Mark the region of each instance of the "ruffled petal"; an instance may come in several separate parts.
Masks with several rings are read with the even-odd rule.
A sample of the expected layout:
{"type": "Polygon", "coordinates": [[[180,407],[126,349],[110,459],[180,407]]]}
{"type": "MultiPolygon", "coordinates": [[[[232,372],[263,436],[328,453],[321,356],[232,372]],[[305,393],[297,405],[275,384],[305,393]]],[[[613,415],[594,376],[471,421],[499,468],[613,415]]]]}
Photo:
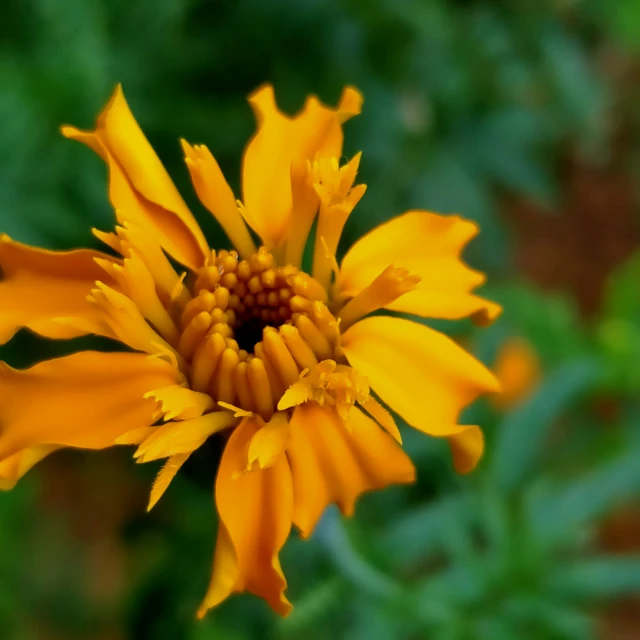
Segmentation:
{"type": "Polygon", "coordinates": [[[286,456],[282,455],[267,469],[245,473],[250,440],[261,426],[260,419],[247,418],[232,433],[227,444],[219,467],[216,484],[216,502],[219,515],[219,526],[212,577],[208,591],[197,615],[202,618],[209,609],[217,605],[234,592],[249,591],[265,599],[279,615],[287,615],[292,607],[284,594],[287,584],[281,568],[278,555],[287,539],[291,526],[293,507],[291,474],[286,456]]]}
{"type": "Polygon", "coordinates": [[[48,251],[12,241],[8,236],[0,234],[0,345],[10,340],[19,328],[26,327],[39,334],[50,338],[65,339],[92,333],[111,336],[111,332],[102,320],[100,310],[86,300],[97,279],[112,281],[101,267],[94,262],[96,258],[112,261],[107,255],[92,250],[80,250],[65,252],[48,251]]]}
{"type": "Polygon", "coordinates": [[[256,251],[255,244],[240,213],[236,199],[215,158],[205,145],[192,145],[181,139],[182,146],[185,156],[185,162],[190,173],[193,185],[201,202],[213,215],[223,228],[228,237],[242,258],[249,259],[256,251]]]}
{"type": "Polygon", "coordinates": [[[165,250],[178,261],[194,271],[202,266],[208,253],[207,243],[195,219],[177,190],[170,177],[140,128],[129,108],[119,84],[113,95],[97,119],[95,131],[83,131],[70,126],[61,127],[63,135],[86,144],[106,162],[109,168],[109,195],[118,217],[119,222],[130,221],[154,236],[165,250]]]}
{"type": "Polygon", "coordinates": [[[153,390],[146,393],[144,397],[150,397],[155,399],[160,405],[160,410],[163,414],[163,420],[189,420],[200,417],[205,412],[211,410],[215,406],[215,402],[209,394],[194,391],[191,389],[176,384],[168,387],[153,390]]]}
{"type": "Polygon", "coordinates": [[[416,289],[404,294],[386,307],[391,310],[434,318],[457,319],[470,316],[481,323],[490,322],[498,316],[501,310],[499,306],[471,293],[486,280],[483,274],[468,267],[461,258],[461,253],[465,246],[478,232],[477,224],[456,216],[444,216],[424,211],[410,211],[377,227],[355,243],[342,262],[336,284],[338,296],[346,299],[356,295],[366,287],[390,265],[405,268],[422,279],[416,289]]]}
{"type": "Polygon", "coordinates": [[[287,453],[291,466],[294,490],[294,509],[293,520],[304,538],[310,536],[326,506],[336,502],[345,515],[350,516],[353,512],[356,500],[364,492],[394,484],[414,482],[415,478],[415,469],[410,459],[398,444],[371,419],[355,407],[351,409],[347,423],[343,422],[332,408],[311,402],[296,407],[290,425],[290,436],[287,453]]]}
{"type": "Polygon", "coordinates": [[[60,447],[56,445],[36,445],[12,455],[0,462],[0,490],[8,490],[12,489],[20,478],[36,464],[48,455],[60,447]]]}
{"type": "Polygon", "coordinates": [[[236,424],[237,420],[232,412],[226,410],[208,413],[192,419],[164,423],[143,433],[140,429],[127,433],[116,441],[117,444],[124,444],[138,436],[144,437],[134,455],[138,462],[147,462],[162,458],[168,458],[179,454],[190,453],[201,447],[210,436],[236,424]]]}
{"type": "Polygon", "coordinates": [[[0,362],[0,461],[7,465],[7,458],[21,452],[24,457],[21,465],[43,450],[37,447],[54,445],[94,449],[100,449],[113,445],[119,435],[137,428],[151,425],[155,421],[156,401],[143,398],[147,391],[172,384],[175,380],[176,370],[168,363],[159,359],[151,359],[142,354],[128,353],[81,352],[73,355],[40,363],[26,370],[16,370],[0,362]]]}
{"type": "MultiPolygon", "coordinates": [[[[481,394],[499,391],[499,383],[485,367],[448,337],[427,327],[404,319],[378,316],[364,319],[349,328],[343,337],[342,345],[346,356],[351,365],[367,377],[372,388],[391,409],[399,414],[412,426],[430,435],[441,437],[455,437],[457,446],[475,457],[474,465],[482,454],[482,446],[477,446],[477,435],[462,436],[463,431],[478,427],[462,427],[457,424],[461,410],[481,394]]],[[[471,470],[471,463],[456,465],[471,470]]]]}
{"type": "Polygon", "coordinates": [[[157,333],[146,320],[139,308],[129,297],[101,282],[97,282],[96,288],[91,290],[90,301],[101,311],[103,320],[113,334],[119,341],[136,350],[142,351],[154,356],[163,355],[171,360],[184,370],[185,364],[181,354],[157,333]]]}
{"type": "Polygon", "coordinates": [[[286,449],[289,436],[289,421],[286,413],[277,411],[268,423],[261,425],[261,427],[252,438],[248,450],[248,462],[246,470],[248,471],[256,467],[264,469],[270,466],[279,459],[281,455],[286,449]]]}
{"type": "Polygon", "coordinates": [[[342,153],[343,135],[341,123],[360,112],[363,97],[352,87],[345,88],[338,107],[332,108],[325,106],[314,97],[310,97],[301,111],[294,117],[285,116],[277,107],[273,87],[267,84],[250,95],[249,101],[257,120],[257,131],[245,150],[243,162],[242,183],[244,208],[243,212],[247,221],[269,248],[279,247],[286,234],[292,209],[291,167],[294,160],[303,161],[323,157],[340,157],[342,153]]]}

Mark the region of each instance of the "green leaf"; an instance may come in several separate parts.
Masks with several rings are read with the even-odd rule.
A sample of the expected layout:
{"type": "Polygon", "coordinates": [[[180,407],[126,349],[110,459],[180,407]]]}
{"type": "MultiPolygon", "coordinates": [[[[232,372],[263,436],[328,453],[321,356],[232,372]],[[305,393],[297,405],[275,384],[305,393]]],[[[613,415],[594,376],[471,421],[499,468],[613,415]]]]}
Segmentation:
{"type": "Polygon", "coordinates": [[[629,47],[632,51],[636,51],[640,50],[640,4],[635,0],[617,0],[613,2],[601,3],[599,6],[602,12],[602,17],[609,28],[614,39],[629,47]]]}
{"type": "Polygon", "coordinates": [[[404,591],[400,585],[368,562],[352,545],[340,516],[335,508],[329,508],[324,515],[317,527],[315,535],[328,550],[337,567],[342,573],[353,585],[374,597],[389,600],[399,599],[404,591]]]}
{"type": "Polygon", "coordinates": [[[564,490],[558,488],[547,490],[546,497],[537,499],[530,507],[530,525],[536,536],[542,542],[554,541],[576,532],[576,528],[602,515],[622,501],[635,495],[640,491],[640,468],[638,451],[634,450],[622,457],[615,459],[607,465],[595,470],[576,480],[564,490]]]}
{"type": "Polygon", "coordinates": [[[569,565],[563,564],[549,577],[546,587],[552,593],[560,597],[581,600],[594,600],[598,601],[640,594],[640,556],[630,556],[624,557],[617,556],[586,559],[569,565]]]}
{"type": "Polygon", "coordinates": [[[607,283],[603,304],[603,317],[609,317],[629,319],[635,318],[640,310],[640,288],[638,284],[640,280],[640,252],[636,253],[613,272],[607,283]]]}
{"type": "Polygon", "coordinates": [[[587,640],[594,637],[592,620],[585,613],[575,610],[568,606],[552,601],[546,593],[543,597],[518,595],[507,601],[501,613],[517,628],[523,628],[536,629],[538,633],[527,636],[533,638],[562,638],[562,640],[587,640]]]}
{"type": "Polygon", "coordinates": [[[491,471],[499,489],[508,493],[518,487],[532,471],[534,466],[543,450],[550,429],[554,423],[579,395],[585,392],[594,381],[598,372],[597,362],[586,358],[568,363],[557,368],[542,383],[534,395],[505,417],[500,426],[494,449],[491,471]]]}
{"type": "Polygon", "coordinates": [[[459,526],[464,526],[469,519],[470,509],[469,498],[465,496],[454,496],[445,498],[421,507],[416,506],[408,513],[391,522],[382,539],[382,546],[386,551],[391,564],[407,566],[421,559],[425,559],[444,550],[443,537],[447,536],[446,527],[451,518],[459,526]]]}
{"type": "Polygon", "coordinates": [[[464,151],[448,148],[443,148],[434,153],[412,190],[412,201],[421,207],[447,214],[452,213],[460,214],[477,221],[483,232],[472,244],[467,255],[471,257],[471,263],[477,256],[477,264],[484,269],[492,269],[504,267],[507,262],[508,244],[505,237],[506,231],[502,222],[496,214],[488,184],[482,182],[479,177],[465,165],[464,151]]]}
{"type": "Polygon", "coordinates": [[[283,637],[295,637],[299,634],[309,630],[320,621],[330,615],[334,615],[336,610],[341,608],[344,603],[342,599],[345,595],[345,584],[338,576],[324,581],[309,588],[302,597],[297,599],[292,613],[287,618],[280,621],[278,625],[283,637]]]}

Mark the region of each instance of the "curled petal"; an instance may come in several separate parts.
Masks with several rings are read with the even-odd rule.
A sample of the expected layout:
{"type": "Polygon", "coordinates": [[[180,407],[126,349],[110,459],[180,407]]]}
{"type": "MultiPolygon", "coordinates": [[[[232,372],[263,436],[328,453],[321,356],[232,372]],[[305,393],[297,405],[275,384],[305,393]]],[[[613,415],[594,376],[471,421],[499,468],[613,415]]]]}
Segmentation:
{"type": "Polygon", "coordinates": [[[292,210],[291,166],[294,161],[312,160],[317,157],[340,157],[342,153],[343,136],[342,123],[360,112],[362,99],[356,89],[346,87],[337,108],[326,107],[315,96],[308,99],[300,113],[293,117],[283,114],[276,105],[273,87],[266,84],[251,95],[249,101],[257,120],[257,131],[245,150],[243,162],[242,183],[244,207],[243,212],[248,223],[268,247],[274,248],[280,245],[286,234],[292,210]]]}
{"type": "Polygon", "coordinates": [[[143,397],[148,390],[172,384],[176,374],[175,369],[164,361],[135,353],[116,353],[82,352],[73,355],[40,363],[26,370],[16,370],[0,362],[0,464],[21,451],[25,461],[45,450],[37,447],[60,446],[99,449],[111,446],[120,435],[135,428],[150,426],[155,420],[156,402],[143,397]]]}
{"type": "Polygon", "coordinates": [[[51,338],[66,339],[90,333],[112,336],[108,326],[102,321],[100,311],[86,299],[97,279],[112,281],[95,260],[97,258],[113,264],[113,258],[95,251],[81,250],[62,252],[48,251],[12,241],[8,236],[0,233],[0,345],[10,340],[19,328],[26,327],[39,334],[51,338]]]}
{"type": "Polygon", "coordinates": [[[96,152],[109,166],[109,195],[120,222],[130,221],[154,236],[167,252],[184,265],[195,270],[203,265],[208,252],[207,243],[195,219],[177,190],[170,177],[140,128],[129,108],[119,84],[113,95],[97,119],[96,128],[92,131],[83,131],[70,126],[62,126],[62,133],[67,137],[84,143],[96,152]]]}
{"type": "Polygon", "coordinates": [[[324,510],[330,503],[337,503],[345,515],[350,516],[353,512],[356,499],[364,492],[394,484],[414,482],[415,470],[411,461],[399,445],[370,418],[357,408],[352,408],[346,423],[341,420],[334,409],[311,402],[296,408],[290,424],[290,437],[287,453],[291,466],[294,490],[294,522],[305,539],[311,534],[324,510]]]}
{"type": "Polygon", "coordinates": [[[484,275],[468,267],[461,258],[461,253],[465,246],[478,232],[477,224],[456,216],[445,216],[423,211],[410,211],[377,227],[355,243],[347,253],[341,265],[336,284],[338,296],[343,299],[352,298],[368,287],[380,273],[390,265],[404,268],[422,280],[418,286],[387,305],[386,309],[433,318],[456,319],[470,316],[480,323],[490,322],[498,316],[501,310],[499,306],[475,295],[472,291],[484,282],[484,275]]]}
{"type": "Polygon", "coordinates": [[[284,593],[287,585],[279,560],[279,554],[289,534],[293,510],[293,496],[290,467],[286,458],[283,454],[267,469],[245,473],[249,443],[262,424],[259,419],[249,418],[242,421],[229,438],[218,471],[215,494],[219,517],[219,526],[212,577],[208,591],[198,612],[199,618],[234,592],[249,591],[265,599],[278,614],[287,615],[292,608],[284,593]]]}
{"type": "Polygon", "coordinates": [[[342,346],[350,364],[368,378],[372,388],[391,409],[399,414],[412,426],[430,435],[441,437],[455,437],[464,450],[476,455],[473,464],[460,465],[469,470],[480,457],[482,450],[475,435],[471,447],[467,447],[467,440],[461,441],[460,431],[467,428],[457,425],[461,410],[481,394],[499,391],[499,383],[485,367],[446,336],[425,326],[403,319],[378,316],[364,319],[354,325],[344,334],[342,346]]]}

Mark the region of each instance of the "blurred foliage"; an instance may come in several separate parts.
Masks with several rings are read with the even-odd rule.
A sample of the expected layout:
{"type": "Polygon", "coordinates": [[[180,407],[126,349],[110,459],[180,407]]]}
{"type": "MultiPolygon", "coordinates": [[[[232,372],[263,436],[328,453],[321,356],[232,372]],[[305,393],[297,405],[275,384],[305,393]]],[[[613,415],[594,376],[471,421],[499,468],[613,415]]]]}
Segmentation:
{"type": "MultiPolygon", "coordinates": [[[[455,477],[443,445],[405,429],[405,445],[418,466],[419,484],[363,497],[354,519],[344,522],[330,510],[309,543],[292,538],[282,558],[296,610],[282,621],[252,597],[235,597],[197,624],[192,617],[207,583],[216,527],[211,492],[217,452],[206,451],[178,477],[152,515],[143,513],[145,498],[154,470],[135,466],[122,454],[57,454],[0,499],[0,637],[12,640],[43,638],[229,639],[266,638],[428,638],[432,640],[585,640],[595,636],[601,604],[640,592],[640,556],[617,556],[599,548],[598,533],[604,515],[640,495],[640,253],[611,275],[600,313],[586,323],[568,295],[542,293],[514,270],[511,220],[503,214],[504,195],[522,196],[552,210],[562,196],[561,161],[569,152],[591,163],[608,163],[624,86],[603,69],[603,56],[631,65],[640,44],[640,4],[634,0],[309,0],[293,3],[283,0],[5,0],[0,30],[0,228],[18,240],[55,248],[95,244],[89,228],[112,226],[102,163],[85,149],[57,134],[61,122],[89,127],[115,84],[122,82],[133,111],[215,245],[225,242],[219,229],[193,197],[177,138],[207,143],[236,187],[242,147],[254,128],[246,95],[264,81],[274,82],[281,106],[293,113],[309,92],[334,102],[344,84],[355,84],[365,95],[364,114],[347,125],[346,154],[364,150],[361,174],[370,190],[346,228],[343,247],[383,220],[412,207],[460,213],[479,222],[482,232],[466,256],[474,266],[490,272],[491,296],[506,306],[503,320],[478,333],[456,323],[451,331],[472,345],[483,362],[492,363],[505,340],[514,336],[527,340],[539,355],[545,373],[537,389],[506,413],[483,401],[470,409],[466,420],[486,427],[488,455],[480,470],[468,478],[455,477]],[[61,509],[55,486],[70,502],[61,509]]],[[[18,366],[71,349],[21,334],[0,355],[18,366]]]]}

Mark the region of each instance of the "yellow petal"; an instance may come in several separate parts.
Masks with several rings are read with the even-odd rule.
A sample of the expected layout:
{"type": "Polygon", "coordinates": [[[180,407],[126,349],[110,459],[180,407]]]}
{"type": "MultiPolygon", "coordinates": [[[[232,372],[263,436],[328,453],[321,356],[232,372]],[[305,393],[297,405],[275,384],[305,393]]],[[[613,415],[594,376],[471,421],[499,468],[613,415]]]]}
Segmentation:
{"type": "MultiPolygon", "coordinates": [[[[150,436],[158,429],[152,426],[141,427],[136,428],[117,437],[114,441],[116,445],[137,445],[150,436]]],[[[156,420],[160,418],[161,412],[156,410],[155,418],[156,420]]]]}
{"type": "Polygon", "coordinates": [[[181,366],[185,366],[181,354],[177,351],[156,332],[146,321],[140,310],[130,298],[101,282],[96,282],[96,288],[91,290],[90,300],[100,309],[103,320],[108,326],[113,335],[120,341],[134,349],[145,352],[151,355],[166,354],[181,366]]]}
{"type": "Polygon", "coordinates": [[[137,123],[126,102],[120,84],[98,118],[94,131],[82,131],[70,126],[62,126],[62,133],[67,137],[82,142],[94,150],[109,166],[109,195],[121,222],[128,220],[155,236],[167,252],[184,265],[195,270],[203,265],[208,251],[207,243],[198,225],[165,169],[137,123]]]}
{"type": "MultiPolygon", "coordinates": [[[[94,229],[94,234],[123,256],[128,256],[132,248],[139,253],[152,276],[159,293],[163,295],[165,300],[172,299],[172,294],[181,281],[181,277],[177,274],[155,236],[147,232],[126,220],[123,225],[116,228],[117,234],[107,234],[99,232],[94,229]]],[[[188,298],[182,302],[187,302],[188,298]]]]}
{"type": "Polygon", "coordinates": [[[9,490],[13,488],[19,479],[37,463],[51,453],[60,447],[56,445],[37,445],[21,451],[0,461],[0,490],[9,490]]]}
{"type": "Polygon", "coordinates": [[[414,482],[415,470],[411,461],[398,444],[371,419],[354,406],[351,411],[346,425],[338,416],[333,408],[310,402],[296,408],[290,424],[290,438],[286,453],[290,462],[294,488],[294,522],[305,539],[310,535],[327,505],[336,502],[345,515],[352,515],[357,497],[364,492],[394,484],[414,482]]]}
{"type": "Polygon", "coordinates": [[[122,264],[106,263],[98,259],[98,263],[114,278],[120,291],[133,301],[140,312],[157,330],[168,342],[174,344],[178,342],[180,335],[173,319],[161,301],[154,277],[144,261],[136,251],[131,249],[122,264]]]}
{"type": "Polygon", "coordinates": [[[216,502],[219,515],[219,528],[212,577],[208,591],[198,613],[200,618],[212,607],[216,606],[234,592],[249,591],[265,599],[279,615],[287,615],[292,608],[284,593],[287,585],[279,560],[279,553],[287,539],[291,525],[293,506],[291,475],[286,457],[282,454],[270,468],[242,474],[246,465],[249,442],[260,427],[260,419],[247,418],[230,435],[219,467],[216,484],[216,502]]]}
{"type": "Polygon", "coordinates": [[[85,299],[98,279],[112,282],[102,268],[95,263],[95,257],[114,262],[109,256],[91,250],[80,250],[65,252],[57,252],[40,249],[12,241],[8,236],[0,233],[0,344],[7,343],[19,328],[26,327],[46,337],[65,339],[89,333],[111,335],[110,331],[101,319],[101,312],[85,299]]]}
{"type": "Polygon", "coordinates": [[[312,160],[317,157],[341,156],[343,140],[342,123],[360,112],[362,98],[355,89],[347,87],[337,108],[331,108],[320,103],[314,96],[309,98],[300,113],[293,117],[286,116],[277,108],[273,87],[267,84],[254,92],[248,99],[256,117],[258,129],[244,152],[242,181],[244,212],[247,221],[269,248],[277,248],[285,238],[292,210],[291,166],[294,161],[312,160]]]}
{"type": "Polygon", "coordinates": [[[118,436],[139,427],[149,426],[155,420],[156,402],[143,397],[148,390],[171,384],[175,380],[176,370],[166,362],[135,353],[115,353],[83,352],[41,363],[27,370],[16,370],[0,362],[0,461],[16,453],[36,446],[55,445],[99,449],[113,445],[118,436]]]}
{"type": "Polygon", "coordinates": [[[274,464],[285,450],[289,436],[289,424],[286,413],[282,412],[276,412],[268,423],[264,424],[256,433],[251,440],[248,453],[248,463],[247,470],[251,470],[257,461],[257,468],[264,469],[274,464]]]}
{"type": "Polygon", "coordinates": [[[215,403],[209,394],[194,391],[191,389],[177,385],[173,385],[147,392],[144,396],[154,398],[161,406],[161,410],[164,415],[164,420],[188,420],[196,418],[200,416],[214,407],[215,403]]]}
{"type": "Polygon", "coordinates": [[[457,319],[472,316],[480,322],[487,322],[496,318],[501,310],[499,306],[472,294],[473,290],[484,282],[484,275],[468,267],[460,257],[465,246],[478,232],[477,224],[456,216],[444,216],[424,211],[410,211],[377,227],[355,243],[347,253],[342,263],[337,281],[337,294],[343,298],[351,298],[361,292],[389,265],[406,268],[410,273],[419,276],[421,281],[415,290],[404,294],[385,307],[392,310],[435,318],[457,319]]]}
{"type": "Polygon", "coordinates": [[[464,474],[471,472],[475,467],[482,456],[484,449],[484,436],[482,430],[477,426],[461,426],[459,432],[453,435],[449,436],[448,440],[452,455],[455,470],[459,473],[464,474]]]}
{"type": "Polygon", "coordinates": [[[194,187],[201,202],[214,216],[223,228],[228,237],[241,256],[248,260],[256,251],[256,247],[241,215],[235,197],[220,168],[214,157],[205,145],[192,146],[184,140],[181,140],[187,166],[189,170],[194,187]]]}
{"type": "Polygon", "coordinates": [[[481,394],[499,391],[499,384],[493,375],[480,363],[448,337],[425,326],[403,319],[378,316],[364,319],[352,326],[343,336],[342,347],[351,365],[367,377],[372,388],[391,409],[399,414],[412,426],[430,435],[441,437],[457,435],[461,428],[457,423],[461,410],[481,394]]]}
{"type": "Polygon", "coordinates": [[[162,496],[181,467],[189,457],[191,452],[171,456],[158,474],[153,484],[150,496],[150,500],[147,509],[148,512],[154,507],[162,496]]]}
{"type": "Polygon", "coordinates": [[[374,419],[400,444],[402,444],[402,440],[400,432],[391,414],[379,403],[372,397],[369,397],[365,402],[361,404],[362,408],[374,419]]]}
{"type": "Polygon", "coordinates": [[[419,285],[416,289],[403,295],[385,307],[389,310],[431,318],[439,318],[455,320],[471,317],[474,322],[482,327],[492,323],[502,312],[501,306],[488,300],[470,293],[465,294],[436,292],[428,290],[424,285],[419,285]]]}
{"type": "MultiPolygon", "coordinates": [[[[140,444],[134,455],[138,462],[145,462],[191,452],[199,448],[204,444],[208,437],[235,424],[237,420],[231,411],[216,411],[192,419],[174,422],[168,422],[155,428],[140,444]]],[[[119,438],[117,443],[122,444],[126,439],[133,440],[134,434],[125,434],[127,438],[119,438]]]]}

